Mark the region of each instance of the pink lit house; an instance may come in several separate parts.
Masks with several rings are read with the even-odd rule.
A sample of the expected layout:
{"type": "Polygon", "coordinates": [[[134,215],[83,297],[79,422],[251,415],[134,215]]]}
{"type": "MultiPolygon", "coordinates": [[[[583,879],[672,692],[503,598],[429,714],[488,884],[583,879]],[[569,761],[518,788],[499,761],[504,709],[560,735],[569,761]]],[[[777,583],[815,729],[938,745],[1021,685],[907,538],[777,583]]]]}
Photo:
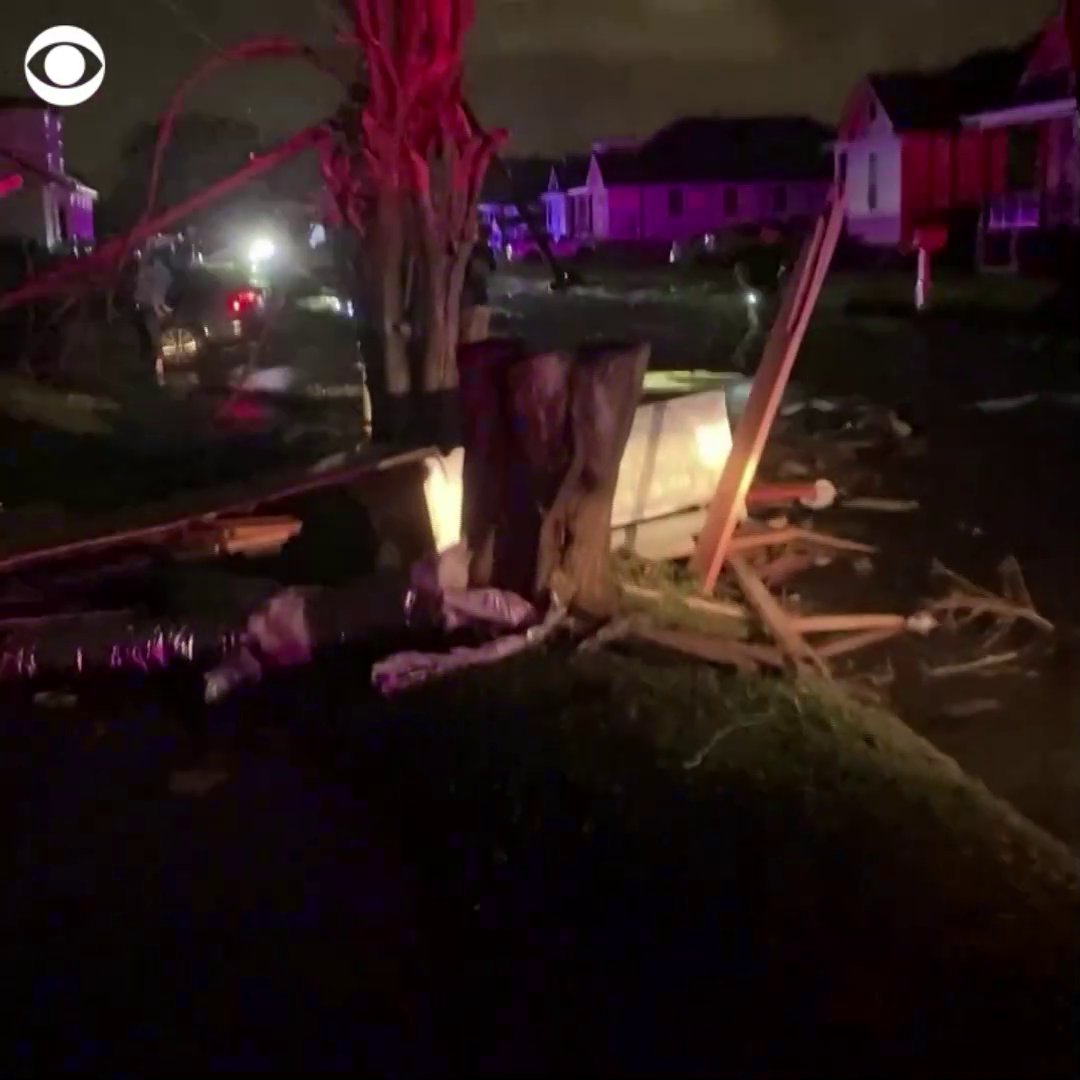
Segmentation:
{"type": "Polygon", "coordinates": [[[814,218],[824,204],[833,172],[829,153],[832,131],[814,121],[799,117],[728,118],[707,117],[678,120],[641,144],[597,144],[588,160],[572,158],[552,170],[547,193],[542,196],[548,230],[554,239],[567,237],[584,242],[663,245],[694,240],[711,233],[742,226],[785,225],[814,218]]]}
{"type": "Polygon", "coordinates": [[[843,126],[848,135],[834,146],[837,178],[846,190],[846,232],[866,245],[904,249],[910,247],[918,228],[955,219],[964,212],[974,219],[984,201],[1002,188],[1003,174],[992,149],[977,131],[962,129],[961,120],[965,113],[1007,102],[1023,71],[1023,49],[982,53],[945,72],[880,74],[868,76],[856,88],[847,105],[843,126]]]}
{"type": "Polygon", "coordinates": [[[0,201],[0,237],[14,237],[32,241],[50,252],[94,243],[93,209],[98,193],[65,172],[61,113],[34,99],[0,99],[0,187],[5,187],[9,194],[0,201]]]}
{"type": "Polygon", "coordinates": [[[1063,12],[1048,22],[1030,52],[1020,81],[1009,100],[997,108],[979,110],[963,117],[964,129],[981,135],[1002,178],[1001,186],[984,201],[980,223],[979,262],[986,267],[1020,268],[1026,263],[1047,263],[1076,247],[1080,229],[1080,155],[1076,75],[1063,12]]]}

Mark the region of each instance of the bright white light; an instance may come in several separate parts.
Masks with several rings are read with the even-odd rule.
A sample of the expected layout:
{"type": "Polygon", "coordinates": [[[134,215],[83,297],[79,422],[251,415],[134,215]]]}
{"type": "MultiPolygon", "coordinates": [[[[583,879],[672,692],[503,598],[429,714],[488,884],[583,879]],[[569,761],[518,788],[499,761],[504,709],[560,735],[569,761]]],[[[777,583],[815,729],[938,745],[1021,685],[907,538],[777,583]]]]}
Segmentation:
{"type": "Polygon", "coordinates": [[[749,292],[744,295],[749,306],[756,306],[760,302],[757,294],[753,292],[749,292]]]}
{"type": "Polygon", "coordinates": [[[464,452],[463,448],[457,448],[445,457],[433,457],[425,461],[427,473],[423,488],[433,538],[437,552],[441,553],[460,542],[463,495],[463,474],[464,452]]]}
{"type": "Polygon", "coordinates": [[[250,262],[254,265],[271,260],[276,254],[276,247],[271,239],[264,237],[256,238],[251,244],[248,253],[250,262]]]}
{"type": "Polygon", "coordinates": [[[57,85],[67,87],[74,85],[82,78],[86,70],[86,62],[81,52],[74,45],[62,44],[54,47],[50,50],[44,62],[45,74],[57,85]]]}
{"type": "Polygon", "coordinates": [[[724,421],[712,424],[700,425],[695,429],[695,435],[699,460],[706,468],[719,470],[725,465],[732,448],[732,439],[730,425],[724,421]]]}

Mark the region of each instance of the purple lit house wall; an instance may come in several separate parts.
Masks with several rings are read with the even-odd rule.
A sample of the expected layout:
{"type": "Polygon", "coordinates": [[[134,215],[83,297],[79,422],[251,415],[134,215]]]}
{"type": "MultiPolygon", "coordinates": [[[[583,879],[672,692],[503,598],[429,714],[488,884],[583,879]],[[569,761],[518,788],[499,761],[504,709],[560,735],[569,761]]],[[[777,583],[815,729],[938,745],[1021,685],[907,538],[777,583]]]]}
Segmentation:
{"type": "Polygon", "coordinates": [[[691,240],[711,232],[748,225],[784,225],[813,218],[824,205],[831,181],[830,129],[800,117],[765,117],[753,119],[703,118],[677,121],[638,147],[595,146],[589,159],[570,159],[554,169],[544,197],[547,228],[552,238],[596,242],[660,244],[691,240]]]}
{"type": "Polygon", "coordinates": [[[34,100],[0,99],[0,179],[17,172],[23,176],[22,188],[0,202],[0,236],[28,239],[49,250],[92,244],[95,236],[93,215],[97,192],[66,173],[63,151],[62,117],[60,113],[34,100]]]}

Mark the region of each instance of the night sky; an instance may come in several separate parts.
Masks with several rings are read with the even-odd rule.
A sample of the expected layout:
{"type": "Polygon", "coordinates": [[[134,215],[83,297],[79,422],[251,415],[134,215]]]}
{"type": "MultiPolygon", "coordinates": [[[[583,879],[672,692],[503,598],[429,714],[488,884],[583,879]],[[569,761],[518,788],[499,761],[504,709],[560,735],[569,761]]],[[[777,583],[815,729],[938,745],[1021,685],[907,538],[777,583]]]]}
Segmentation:
{"type": "MultiPolygon", "coordinates": [[[[587,147],[594,138],[641,136],[681,113],[803,111],[834,122],[850,87],[865,70],[944,64],[982,47],[1016,43],[1034,32],[1057,5],[1052,0],[477,0],[478,19],[471,41],[469,80],[474,105],[484,121],[512,129],[510,153],[557,152],[587,147]]],[[[69,165],[103,187],[115,177],[118,142],[135,123],[158,114],[176,83],[214,48],[255,35],[283,32],[320,46],[332,44],[334,0],[33,0],[5,5],[0,53],[0,93],[27,93],[21,70],[25,48],[40,30],[58,23],[81,25],[97,37],[107,53],[105,85],[91,103],[69,110],[66,122],[69,165]]],[[[278,137],[328,112],[339,93],[335,83],[303,67],[271,62],[218,78],[193,101],[198,108],[253,119],[268,137],[278,137]]]]}

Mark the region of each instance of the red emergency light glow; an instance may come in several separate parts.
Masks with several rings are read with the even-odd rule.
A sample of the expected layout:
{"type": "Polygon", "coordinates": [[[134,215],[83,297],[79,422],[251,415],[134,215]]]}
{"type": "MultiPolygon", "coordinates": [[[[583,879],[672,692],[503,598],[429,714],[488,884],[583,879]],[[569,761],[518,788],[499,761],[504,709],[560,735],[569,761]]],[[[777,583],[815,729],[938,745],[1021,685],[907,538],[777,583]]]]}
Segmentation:
{"type": "Polygon", "coordinates": [[[22,175],[16,173],[2,179],[0,179],[0,198],[13,193],[21,189],[24,183],[22,175]]]}
{"type": "Polygon", "coordinates": [[[234,315],[241,316],[259,307],[262,299],[261,293],[254,289],[245,289],[230,294],[228,302],[229,311],[234,315]]]}

